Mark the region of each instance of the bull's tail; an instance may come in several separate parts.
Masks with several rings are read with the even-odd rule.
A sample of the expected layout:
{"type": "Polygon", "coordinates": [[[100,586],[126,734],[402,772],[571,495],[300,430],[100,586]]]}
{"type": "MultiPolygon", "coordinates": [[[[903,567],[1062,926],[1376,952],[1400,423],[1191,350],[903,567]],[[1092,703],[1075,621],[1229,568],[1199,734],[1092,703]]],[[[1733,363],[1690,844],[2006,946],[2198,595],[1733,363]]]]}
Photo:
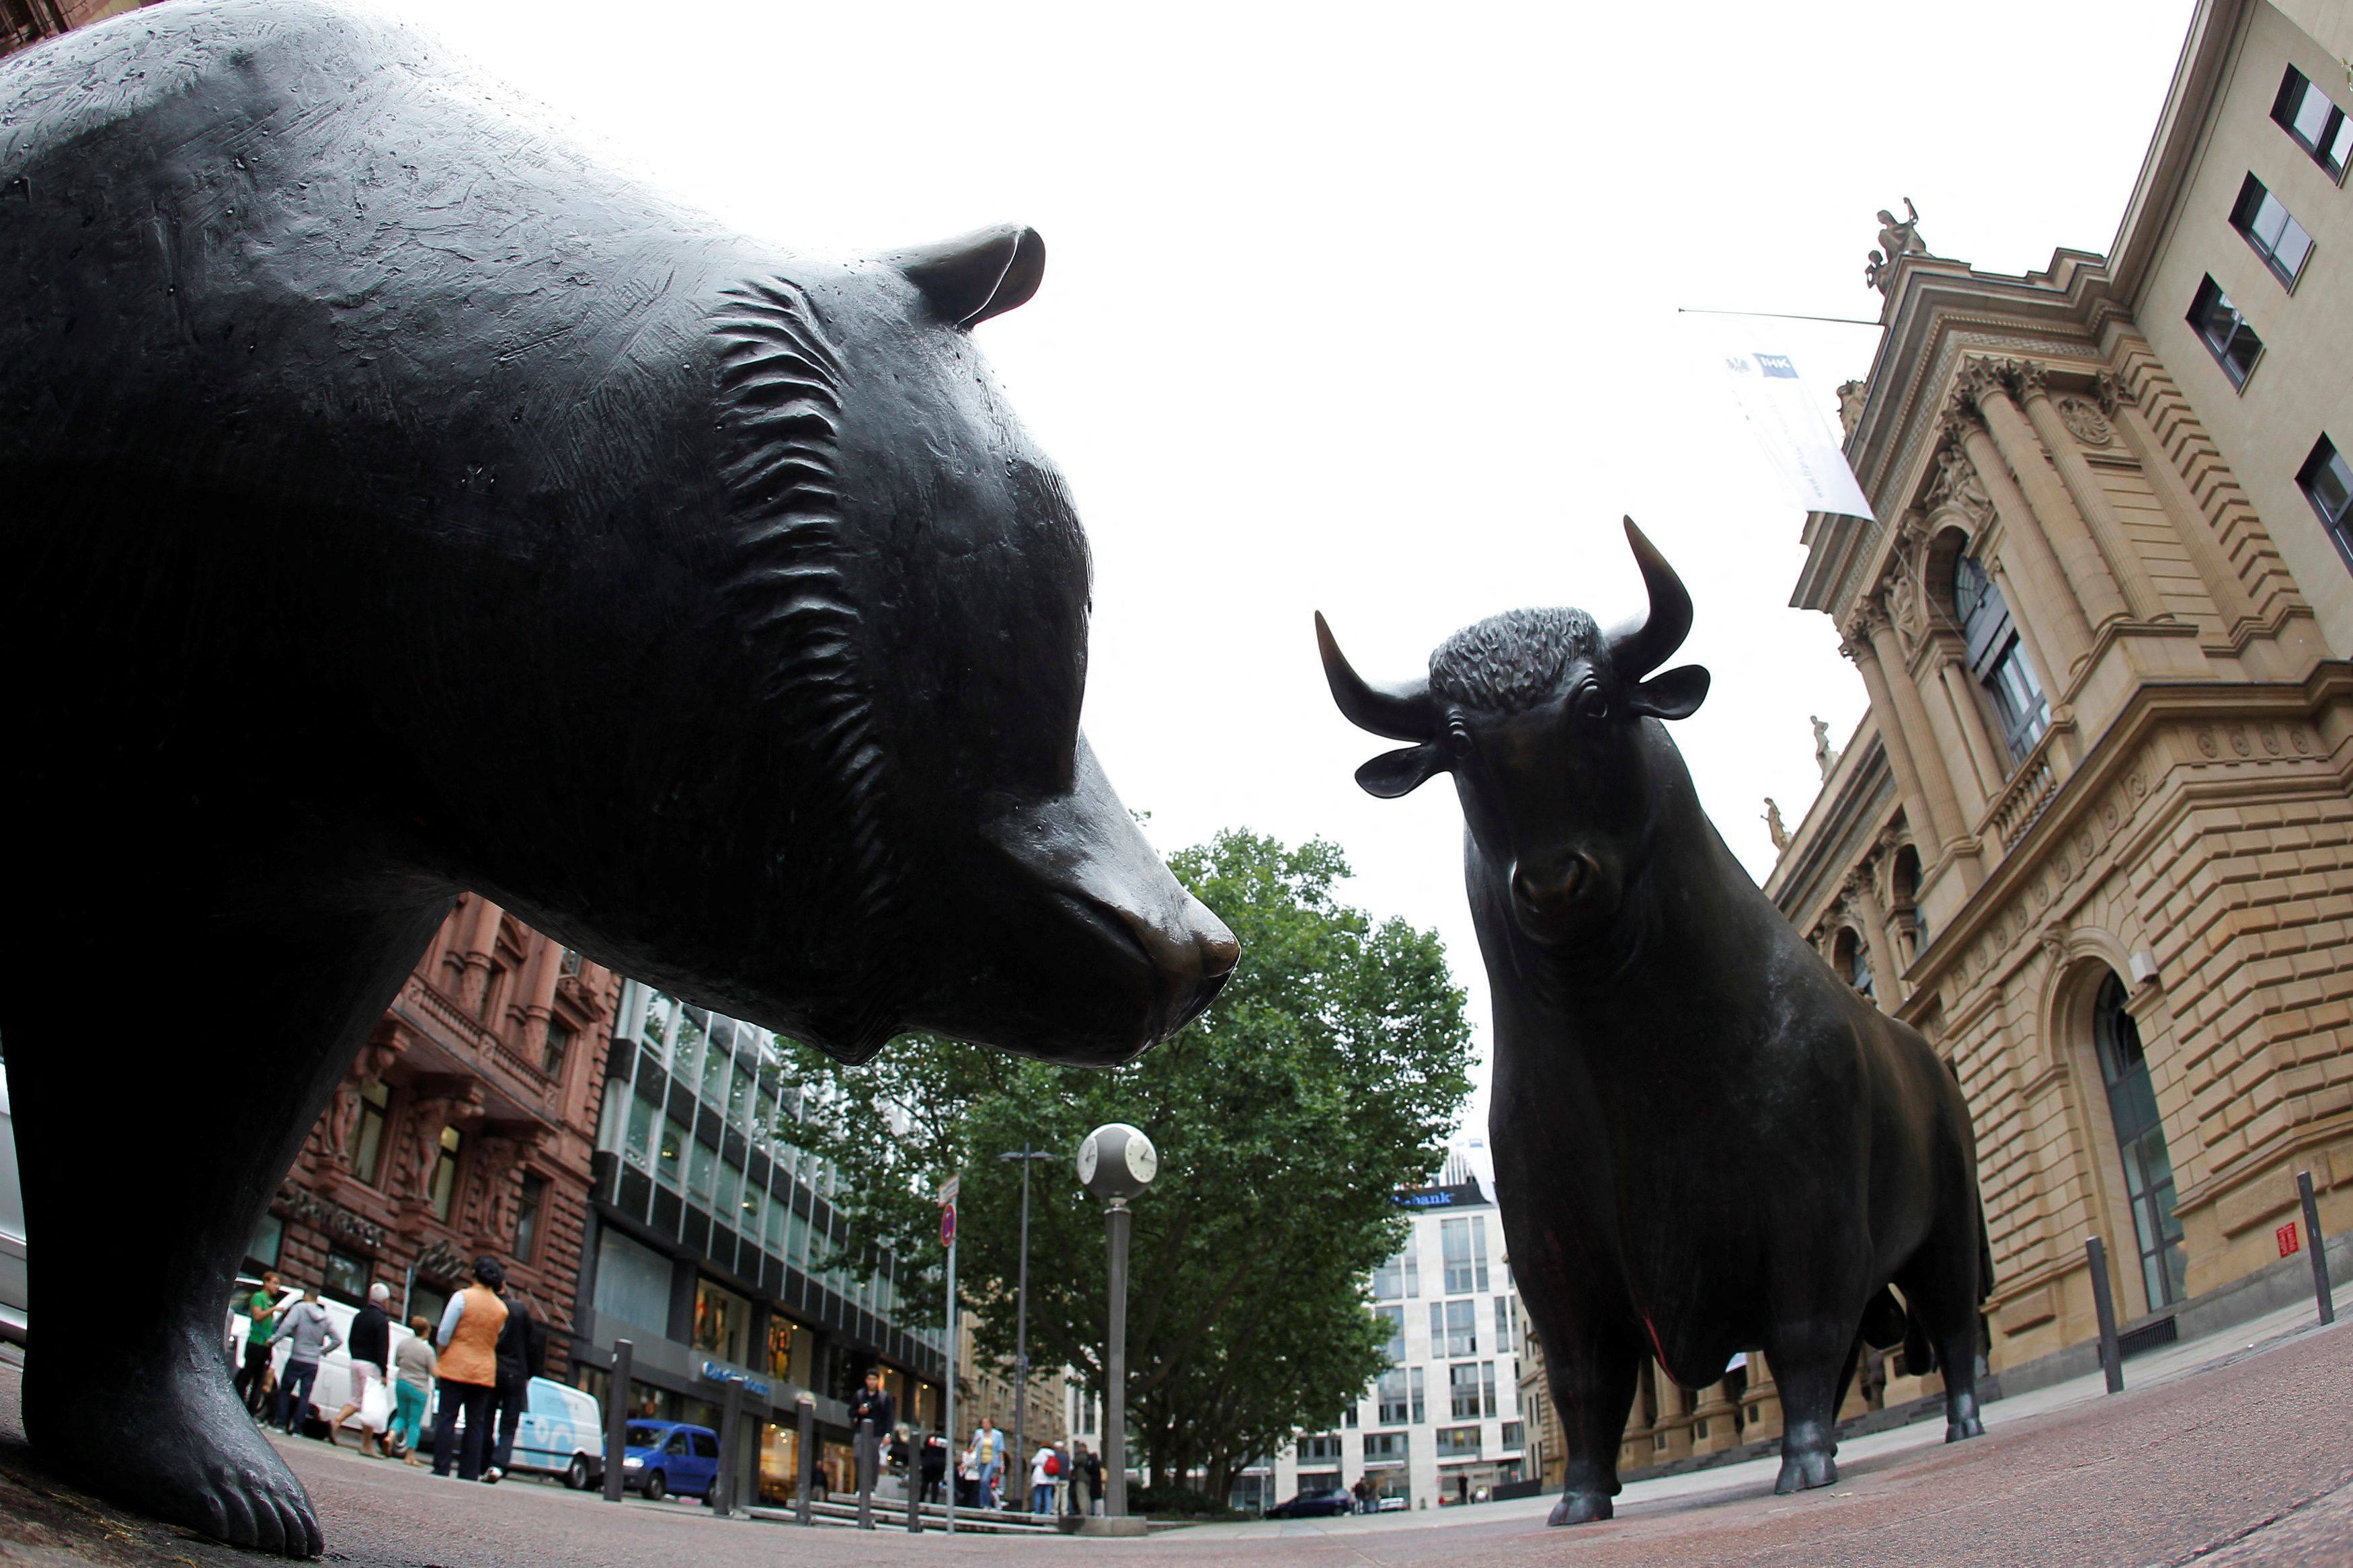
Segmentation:
{"type": "MultiPolygon", "coordinates": [[[[1873,1313],[1883,1310],[1901,1315],[1900,1337],[1903,1341],[1905,1367],[1915,1374],[1934,1369],[1936,1362],[1933,1343],[1920,1318],[1906,1306],[1897,1306],[1891,1292],[1883,1288],[1866,1312],[1866,1338],[1873,1313]]],[[[1989,1240],[1980,1205],[1974,1217],[1978,1265],[1977,1304],[1981,1308],[1991,1294],[1994,1274],[1989,1240]]],[[[1886,1348],[1880,1341],[1872,1340],[1875,1347],[1886,1348]]]]}
{"type": "Polygon", "coordinates": [[[1994,1283],[1994,1267],[1989,1244],[1989,1237],[1980,1201],[1976,1224],[1978,1255],[1978,1300],[1980,1307],[1990,1297],[1994,1283]]]}

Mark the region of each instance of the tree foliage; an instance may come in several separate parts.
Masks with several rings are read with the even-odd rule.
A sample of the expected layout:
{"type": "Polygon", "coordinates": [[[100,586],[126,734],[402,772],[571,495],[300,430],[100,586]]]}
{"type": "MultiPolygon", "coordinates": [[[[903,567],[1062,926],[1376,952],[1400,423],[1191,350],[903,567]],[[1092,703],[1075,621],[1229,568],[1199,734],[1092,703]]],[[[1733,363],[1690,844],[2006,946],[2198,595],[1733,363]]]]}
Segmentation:
{"type": "MultiPolygon", "coordinates": [[[[903,1259],[940,1258],[933,1193],[946,1175],[961,1174],[959,1295],[979,1315],[982,1353],[1007,1357],[1014,1343],[1021,1163],[997,1158],[1028,1146],[1060,1155],[1031,1170],[1029,1321],[1032,1365],[1071,1364],[1098,1388],[1106,1321],[1103,1207],[1077,1186],[1072,1159],[1086,1131],[1113,1120],[1143,1127],[1161,1152],[1159,1178],[1134,1205],[1128,1343],[1131,1457],[1165,1482],[1204,1466],[1212,1496],[1221,1499],[1232,1470],[1305,1428],[1331,1425],[1386,1364],[1364,1278],[1403,1237],[1394,1190],[1428,1178],[1468,1093],[1469,1027],[1437,937],[1394,920],[1377,926],[1333,895],[1348,870],[1338,847],[1319,839],[1295,848],[1242,831],[1172,857],[1175,873],[1234,930],[1242,948],[1239,969],[1199,1020],[1135,1062],[1110,1070],[1064,1068],[913,1036],[855,1068],[806,1053],[802,1068],[816,1082],[805,1140],[860,1179],[843,1200],[852,1251],[887,1244],[903,1259]]],[[[902,1312],[938,1316],[942,1280],[902,1267],[902,1312]]]]}

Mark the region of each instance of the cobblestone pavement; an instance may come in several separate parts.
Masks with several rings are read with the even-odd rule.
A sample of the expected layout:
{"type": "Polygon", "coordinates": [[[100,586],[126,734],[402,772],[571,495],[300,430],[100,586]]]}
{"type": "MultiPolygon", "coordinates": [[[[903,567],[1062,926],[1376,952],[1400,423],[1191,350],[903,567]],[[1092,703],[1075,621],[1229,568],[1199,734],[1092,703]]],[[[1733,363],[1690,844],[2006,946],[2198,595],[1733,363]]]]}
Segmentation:
{"type": "MultiPolygon", "coordinates": [[[[610,1505],[545,1484],[468,1485],[303,1440],[281,1445],[320,1508],[331,1561],[377,1568],[638,1568],[691,1561],[695,1568],[1059,1563],[1130,1560],[1135,1568],[1251,1568],[1277,1564],[1413,1568],[1440,1564],[1617,1564],[1872,1565],[2058,1564],[2060,1568],[2130,1568],[2195,1562],[2218,1568],[2353,1565],[2353,1324],[2295,1334],[2164,1382],[2146,1381],[2124,1394],[2017,1415],[1964,1446],[1849,1447],[1836,1487],[1788,1499],[1771,1495],[1768,1474],[1752,1467],[1683,1478],[1678,1489],[1630,1489],[1613,1522],[1547,1531],[1534,1504],[1504,1504],[1425,1515],[1172,1531],[1141,1542],[857,1531],[712,1519],[700,1507],[677,1503],[610,1505]]],[[[169,1563],[254,1567],[257,1559],[130,1517],[58,1485],[32,1463],[16,1424],[16,1367],[0,1358],[0,1564],[41,1568],[169,1563]]]]}

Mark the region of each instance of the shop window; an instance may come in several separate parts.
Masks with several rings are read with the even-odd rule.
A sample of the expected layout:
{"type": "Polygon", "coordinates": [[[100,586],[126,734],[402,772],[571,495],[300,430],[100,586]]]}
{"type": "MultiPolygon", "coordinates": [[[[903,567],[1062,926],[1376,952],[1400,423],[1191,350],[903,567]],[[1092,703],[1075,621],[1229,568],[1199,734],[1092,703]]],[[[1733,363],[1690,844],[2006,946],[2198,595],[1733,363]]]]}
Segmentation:
{"type": "Polygon", "coordinates": [[[2330,176],[2341,183],[2353,158],[2353,119],[2295,67],[2288,67],[2273,110],[2273,118],[2330,176]]]}
{"type": "Polygon", "coordinates": [[[512,1252],[515,1262],[527,1266],[534,1260],[548,1184],[544,1178],[526,1173],[522,1182],[512,1252]]]}
{"type": "Polygon", "coordinates": [[[692,1343],[696,1351],[741,1366],[745,1362],[751,1305],[744,1299],[703,1279],[697,1281],[694,1327],[692,1343]]]}
{"type": "Polygon", "coordinates": [[[617,1230],[607,1226],[600,1233],[595,1286],[595,1310],[600,1318],[612,1318],[659,1337],[667,1337],[673,1273],[670,1258],[617,1230]]]}
{"type": "Polygon", "coordinates": [[[331,1247],[327,1253],[323,1268],[322,1287],[326,1293],[353,1303],[364,1301],[370,1279],[370,1265],[368,1261],[337,1247],[331,1247]]]}
{"type": "Polygon", "coordinates": [[[2187,318],[2234,387],[2244,387],[2263,350],[2261,339],[2230,299],[2210,275],[2202,280],[2187,318]]]}
{"type": "Polygon", "coordinates": [[[2349,562],[2353,562],[2353,468],[2326,435],[2322,436],[2296,476],[2299,486],[2349,562]]]}
{"type": "Polygon", "coordinates": [[[1968,666],[1998,716],[2013,768],[2024,760],[2048,729],[2048,706],[2000,590],[1977,557],[1964,554],[1956,561],[1954,574],[1954,611],[1963,633],[1968,666]]]}
{"type": "Polygon", "coordinates": [[[358,1179],[372,1185],[378,1182],[388,1110],[389,1089],[380,1081],[364,1086],[360,1091],[359,1117],[352,1145],[350,1169],[358,1179]]]}
{"type": "Polygon", "coordinates": [[[454,1126],[445,1126],[440,1132],[438,1153],[427,1186],[428,1207],[436,1219],[445,1222],[449,1218],[456,1191],[459,1163],[462,1155],[464,1140],[461,1131],[454,1126]]]}
{"type": "Polygon", "coordinates": [[[805,1388],[808,1386],[815,1347],[815,1335],[811,1330],[777,1313],[771,1317],[768,1331],[768,1365],[771,1376],[805,1388]]]}
{"type": "Polygon", "coordinates": [[[2247,175],[2231,215],[2231,222],[2284,285],[2292,290],[2313,249],[2312,237],[2292,215],[2282,201],[2252,173],[2247,175]]]}

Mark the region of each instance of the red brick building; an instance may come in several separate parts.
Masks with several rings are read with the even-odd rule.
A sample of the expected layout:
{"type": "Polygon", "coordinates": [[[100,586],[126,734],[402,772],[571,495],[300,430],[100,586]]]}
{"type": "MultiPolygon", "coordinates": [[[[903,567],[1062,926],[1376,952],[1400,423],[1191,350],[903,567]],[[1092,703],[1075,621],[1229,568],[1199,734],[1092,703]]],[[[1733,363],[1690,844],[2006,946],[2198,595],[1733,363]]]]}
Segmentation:
{"type": "Polygon", "coordinates": [[[478,1255],[494,1254],[507,1266],[510,1294],[520,1291],[561,1343],[572,1327],[596,1131],[619,978],[526,927],[479,895],[462,899],[364,1047],[283,1183],[253,1246],[248,1266],[275,1265],[289,1279],[355,1302],[375,1279],[391,1285],[396,1309],[436,1315],[478,1255]]]}
{"type": "Polygon", "coordinates": [[[147,0],[0,0],[0,55],[5,55],[44,38],[127,10],[135,9],[147,0]]]}

